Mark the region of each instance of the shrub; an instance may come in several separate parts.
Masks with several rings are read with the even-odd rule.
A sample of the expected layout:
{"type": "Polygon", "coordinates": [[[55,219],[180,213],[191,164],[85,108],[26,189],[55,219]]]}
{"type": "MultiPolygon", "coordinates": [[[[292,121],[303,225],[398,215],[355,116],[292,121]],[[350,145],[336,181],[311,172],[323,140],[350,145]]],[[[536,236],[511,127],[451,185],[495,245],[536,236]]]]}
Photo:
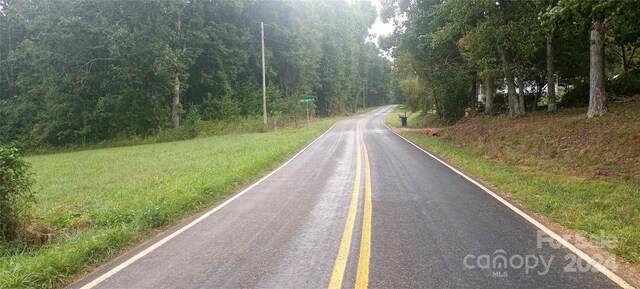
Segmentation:
{"type": "Polygon", "coordinates": [[[226,120],[238,118],[241,114],[240,104],[229,95],[225,95],[221,97],[216,98],[210,92],[201,107],[202,119],[207,120],[226,120]]]}
{"type": "Polygon", "coordinates": [[[606,81],[605,88],[609,94],[611,93],[617,96],[626,97],[631,97],[637,94],[640,94],[640,69],[632,70],[626,73],[620,75],[613,79],[606,81]]]}
{"type": "Polygon", "coordinates": [[[465,108],[469,106],[470,100],[469,94],[468,79],[460,77],[461,78],[453,78],[442,80],[436,88],[437,101],[434,101],[436,111],[440,119],[448,123],[454,123],[461,119],[465,114],[465,108]]]}
{"type": "Polygon", "coordinates": [[[30,165],[22,160],[19,155],[17,148],[11,147],[0,146],[0,240],[11,241],[17,237],[20,225],[27,214],[27,210],[35,200],[33,191],[31,190],[32,180],[31,175],[29,171],[30,165]]]}
{"type": "Polygon", "coordinates": [[[588,106],[589,100],[589,81],[584,81],[582,82],[578,82],[562,96],[559,103],[560,107],[566,108],[579,107],[584,107],[588,106]]]}
{"type": "Polygon", "coordinates": [[[499,112],[508,111],[508,106],[507,95],[501,91],[497,91],[494,96],[494,110],[495,112],[499,112]]]}

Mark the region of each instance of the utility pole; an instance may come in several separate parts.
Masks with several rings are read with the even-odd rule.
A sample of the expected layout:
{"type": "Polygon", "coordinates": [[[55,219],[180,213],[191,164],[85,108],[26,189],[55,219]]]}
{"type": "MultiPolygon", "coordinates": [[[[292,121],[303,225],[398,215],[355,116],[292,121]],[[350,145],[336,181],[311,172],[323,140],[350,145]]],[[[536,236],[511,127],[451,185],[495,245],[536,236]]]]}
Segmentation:
{"type": "Polygon", "coordinates": [[[266,97],[266,77],[265,60],[265,56],[264,35],[264,24],[265,23],[261,22],[261,36],[262,58],[262,78],[263,100],[263,115],[264,123],[266,126],[267,122],[267,118],[266,97]]]}

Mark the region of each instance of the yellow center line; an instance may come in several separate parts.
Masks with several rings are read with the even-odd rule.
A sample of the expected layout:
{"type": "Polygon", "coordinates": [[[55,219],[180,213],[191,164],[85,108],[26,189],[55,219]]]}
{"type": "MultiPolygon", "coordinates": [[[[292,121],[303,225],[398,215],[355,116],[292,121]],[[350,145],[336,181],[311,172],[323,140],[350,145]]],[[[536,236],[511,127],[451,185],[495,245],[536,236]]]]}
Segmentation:
{"type": "Polygon", "coordinates": [[[331,289],[337,289],[341,288],[342,283],[350,249],[354,225],[355,222],[360,188],[361,170],[361,149],[359,137],[360,129],[358,124],[356,132],[357,152],[357,156],[356,171],[353,189],[352,197],[347,217],[347,221],[343,233],[341,241],[328,288],[331,289]]]}
{"type": "Polygon", "coordinates": [[[357,271],[357,275],[355,287],[356,288],[366,289],[368,287],[370,258],[371,254],[371,234],[372,212],[372,197],[371,182],[370,165],[367,147],[361,132],[360,134],[361,141],[364,149],[365,171],[365,184],[364,207],[362,231],[360,246],[360,252],[357,271]]]}

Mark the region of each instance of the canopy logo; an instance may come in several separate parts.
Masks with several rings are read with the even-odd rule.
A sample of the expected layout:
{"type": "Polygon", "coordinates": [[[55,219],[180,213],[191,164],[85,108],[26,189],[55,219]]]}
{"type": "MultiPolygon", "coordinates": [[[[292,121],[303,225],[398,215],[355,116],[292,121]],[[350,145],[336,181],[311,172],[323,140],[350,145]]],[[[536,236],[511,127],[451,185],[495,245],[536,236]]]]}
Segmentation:
{"type": "Polygon", "coordinates": [[[543,255],[535,255],[531,254],[523,255],[516,254],[509,256],[503,249],[499,249],[490,254],[484,254],[476,256],[471,254],[466,255],[462,261],[466,269],[493,269],[493,277],[508,277],[507,269],[518,270],[524,268],[525,275],[534,272],[535,272],[539,275],[543,275],[547,274],[554,258],[553,254],[546,259],[543,255]]]}
{"type": "MultiPolygon", "coordinates": [[[[498,249],[490,254],[482,254],[478,255],[468,254],[463,259],[463,264],[466,269],[492,270],[492,277],[497,278],[501,278],[508,277],[509,272],[516,270],[524,270],[524,274],[529,274],[546,275],[549,271],[556,256],[553,251],[543,248],[545,243],[553,250],[559,250],[563,248],[562,244],[545,233],[538,230],[536,243],[539,254],[515,254],[509,255],[504,249],[498,249]]],[[[572,241],[576,247],[581,249],[590,248],[614,248],[617,243],[616,237],[610,234],[606,235],[603,231],[596,235],[590,235],[582,231],[572,235],[562,235],[563,239],[572,241]]],[[[562,263],[566,263],[563,269],[564,272],[597,272],[597,269],[588,262],[577,256],[576,254],[570,252],[564,254],[562,263]]],[[[591,258],[614,272],[617,268],[615,260],[615,255],[612,254],[606,258],[600,254],[592,254],[591,258]]]]}

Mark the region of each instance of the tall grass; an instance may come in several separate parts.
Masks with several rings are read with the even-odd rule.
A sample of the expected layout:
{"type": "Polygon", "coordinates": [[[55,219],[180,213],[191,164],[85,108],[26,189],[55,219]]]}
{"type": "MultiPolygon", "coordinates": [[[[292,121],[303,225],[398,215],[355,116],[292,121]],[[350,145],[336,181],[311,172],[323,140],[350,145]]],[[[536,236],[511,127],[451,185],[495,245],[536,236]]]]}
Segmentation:
{"type": "Polygon", "coordinates": [[[105,140],[96,143],[74,144],[69,144],[63,147],[48,147],[44,146],[36,147],[24,146],[30,155],[46,154],[116,147],[132,146],[176,141],[192,139],[198,137],[205,137],[217,135],[268,132],[289,127],[299,127],[306,124],[306,119],[290,115],[270,115],[267,124],[264,124],[262,116],[239,116],[231,119],[219,120],[204,120],[187,118],[180,128],[159,128],[156,132],[146,135],[133,135],[125,134],[118,138],[105,140]]]}

